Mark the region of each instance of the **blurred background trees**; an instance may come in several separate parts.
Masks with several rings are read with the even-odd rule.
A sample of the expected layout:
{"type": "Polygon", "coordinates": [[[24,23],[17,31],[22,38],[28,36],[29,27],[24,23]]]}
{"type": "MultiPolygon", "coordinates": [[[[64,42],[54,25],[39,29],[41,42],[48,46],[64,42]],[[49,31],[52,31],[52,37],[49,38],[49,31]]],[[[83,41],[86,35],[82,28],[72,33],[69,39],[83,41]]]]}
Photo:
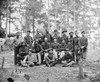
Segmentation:
{"type": "MultiPolygon", "coordinates": [[[[14,32],[14,33],[19,32],[26,32],[27,30],[31,30],[33,33],[33,37],[36,30],[37,29],[41,31],[47,30],[52,31],[55,29],[58,29],[59,31],[64,30],[69,30],[67,31],[76,30],[86,30],[88,32],[94,32],[96,30],[100,31],[99,25],[100,27],[100,1],[98,0],[1,0],[0,3],[0,28],[4,28],[6,34],[10,34],[14,32]]],[[[99,31],[98,33],[100,33],[99,31]]]]}

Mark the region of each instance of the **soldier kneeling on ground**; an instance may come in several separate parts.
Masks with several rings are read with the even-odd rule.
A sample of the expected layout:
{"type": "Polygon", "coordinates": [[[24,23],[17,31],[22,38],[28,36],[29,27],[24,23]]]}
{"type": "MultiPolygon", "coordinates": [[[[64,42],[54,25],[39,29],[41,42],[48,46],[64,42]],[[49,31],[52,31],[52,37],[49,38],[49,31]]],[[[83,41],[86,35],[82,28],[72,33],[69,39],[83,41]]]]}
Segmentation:
{"type": "Polygon", "coordinates": [[[54,57],[53,49],[50,49],[48,52],[48,56],[46,56],[45,61],[46,66],[51,67],[51,66],[55,66],[56,62],[55,60],[57,59],[54,57]]]}

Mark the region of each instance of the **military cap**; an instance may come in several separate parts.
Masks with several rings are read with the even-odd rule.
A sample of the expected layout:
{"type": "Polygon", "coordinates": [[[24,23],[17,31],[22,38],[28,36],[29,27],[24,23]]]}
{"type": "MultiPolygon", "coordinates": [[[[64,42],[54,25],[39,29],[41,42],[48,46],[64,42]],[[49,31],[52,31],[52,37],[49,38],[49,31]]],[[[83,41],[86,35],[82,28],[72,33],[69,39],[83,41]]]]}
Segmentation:
{"type": "Polygon", "coordinates": [[[68,32],[66,31],[68,30],[64,30],[64,31],[61,32],[63,33],[68,32]]]}
{"type": "Polygon", "coordinates": [[[85,31],[80,32],[83,33],[85,33],[85,31]]]}
{"type": "Polygon", "coordinates": [[[69,34],[73,33],[74,32],[69,32],[69,34]]]}

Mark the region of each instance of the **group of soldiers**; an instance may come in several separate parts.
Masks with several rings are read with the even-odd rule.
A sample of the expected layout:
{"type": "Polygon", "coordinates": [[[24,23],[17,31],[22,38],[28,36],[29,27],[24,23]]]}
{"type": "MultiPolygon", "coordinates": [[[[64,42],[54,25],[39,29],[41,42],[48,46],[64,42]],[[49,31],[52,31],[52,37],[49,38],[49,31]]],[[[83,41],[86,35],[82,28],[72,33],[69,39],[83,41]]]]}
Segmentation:
{"type": "MultiPolygon", "coordinates": [[[[82,31],[81,34],[82,35],[81,38],[78,34],[78,31],[68,33],[70,34],[68,35],[67,36],[67,31],[62,31],[62,35],[60,36],[59,37],[59,33],[56,29],[53,34],[52,36],[49,32],[50,31],[46,31],[46,32],[43,36],[38,30],[35,36],[34,41],[33,39],[30,35],[30,31],[27,31],[27,35],[24,37],[24,41],[25,44],[24,44],[23,43],[24,47],[20,49],[18,49],[18,45],[16,48],[15,46],[15,66],[17,62],[16,60],[18,52],[20,55],[24,54],[23,51],[26,51],[24,56],[26,57],[20,58],[23,59],[24,63],[26,62],[24,61],[28,61],[29,57],[32,57],[32,53],[35,53],[33,54],[34,56],[34,64],[38,64],[39,65],[45,63],[47,67],[48,66],[53,66],[58,63],[61,63],[62,61],[66,61],[64,62],[69,63],[73,61],[78,64],[79,60],[82,59],[86,59],[86,55],[88,43],[88,40],[85,35],[85,31],[82,31]],[[25,48],[25,45],[26,43],[27,49],[22,49],[25,48]],[[16,55],[16,51],[17,49],[17,53],[16,55]],[[26,56],[26,54],[30,54],[28,55],[26,56]]],[[[33,65],[32,61],[31,63],[27,62],[32,65],[33,65]]]]}

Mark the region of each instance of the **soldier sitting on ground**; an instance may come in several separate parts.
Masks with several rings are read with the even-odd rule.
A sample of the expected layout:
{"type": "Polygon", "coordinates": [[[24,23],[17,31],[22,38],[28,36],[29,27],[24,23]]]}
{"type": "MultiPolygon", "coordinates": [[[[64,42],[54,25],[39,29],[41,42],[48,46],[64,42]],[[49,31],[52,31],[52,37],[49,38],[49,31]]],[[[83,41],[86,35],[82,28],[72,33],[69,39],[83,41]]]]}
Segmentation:
{"type": "Polygon", "coordinates": [[[30,51],[29,52],[27,56],[26,55],[23,61],[21,62],[22,66],[33,67],[35,64],[36,66],[37,60],[37,58],[35,54],[30,51]]]}
{"type": "Polygon", "coordinates": [[[46,56],[45,61],[46,66],[51,67],[51,66],[55,66],[56,62],[55,61],[54,52],[53,54],[53,49],[50,49],[48,52],[48,56],[46,56]]]}
{"type": "Polygon", "coordinates": [[[37,64],[40,65],[42,61],[41,60],[41,53],[43,49],[42,50],[42,45],[39,44],[38,39],[36,39],[34,45],[32,47],[32,53],[34,53],[37,57],[37,61],[38,59],[37,64]]]}
{"type": "Polygon", "coordinates": [[[62,58],[59,59],[59,61],[65,61],[65,64],[63,64],[64,68],[66,66],[70,66],[74,63],[73,58],[73,46],[70,41],[69,43],[68,41],[67,47],[65,53],[62,58]]]}
{"type": "Polygon", "coordinates": [[[19,49],[19,53],[17,59],[18,57],[18,64],[21,65],[21,61],[23,61],[26,55],[28,55],[29,50],[25,42],[23,42],[22,41],[21,46],[19,49]]]}
{"type": "Polygon", "coordinates": [[[59,51],[58,52],[59,46],[60,44],[58,42],[56,38],[55,37],[53,44],[52,42],[52,46],[55,58],[58,59],[58,55],[59,51]]]}
{"type": "Polygon", "coordinates": [[[61,45],[60,43],[59,49],[60,53],[59,54],[59,58],[62,58],[65,54],[67,47],[67,45],[64,39],[63,38],[61,45]]]}

